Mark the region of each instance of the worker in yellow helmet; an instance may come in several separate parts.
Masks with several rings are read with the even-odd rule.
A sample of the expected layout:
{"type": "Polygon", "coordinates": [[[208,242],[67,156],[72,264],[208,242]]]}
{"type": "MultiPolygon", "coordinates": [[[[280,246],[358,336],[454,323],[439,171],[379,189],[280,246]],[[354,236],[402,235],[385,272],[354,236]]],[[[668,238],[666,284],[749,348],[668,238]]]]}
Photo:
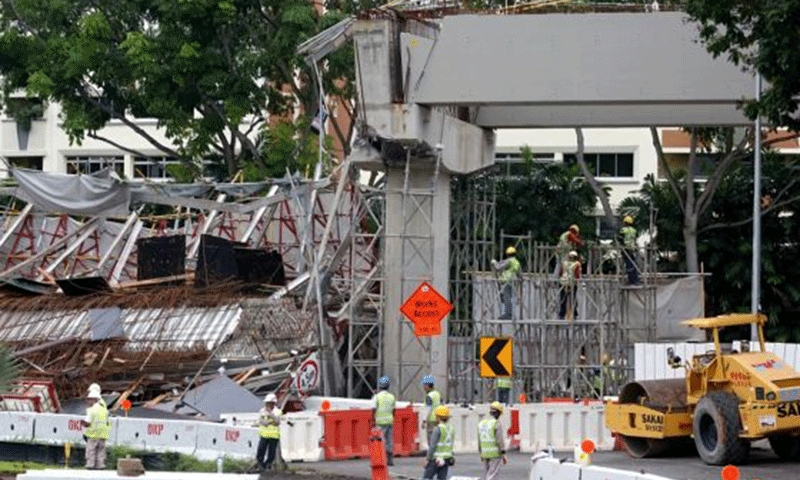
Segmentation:
{"type": "Polygon", "coordinates": [[[479,454],[484,468],[481,480],[497,480],[499,476],[500,463],[507,464],[506,447],[503,432],[503,427],[499,419],[503,412],[503,405],[498,402],[493,402],[490,406],[489,416],[480,421],[478,427],[479,454]]]}
{"type": "Polygon", "coordinates": [[[639,285],[639,279],[638,268],[636,264],[637,246],[636,244],[637,232],[633,225],[634,221],[632,216],[626,215],[623,219],[623,226],[620,230],[619,239],[623,247],[623,256],[625,263],[628,285],[639,285]]]}
{"type": "Polygon", "coordinates": [[[81,421],[82,425],[86,428],[84,435],[86,442],[85,452],[86,462],[86,469],[91,470],[100,470],[105,469],[106,453],[106,443],[109,437],[111,426],[109,418],[109,414],[104,401],[103,402],[98,385],[97,389],[91,388],[87,396],[87,401],[90,405],[86,411],[86,415],[81,421]]]}
{"type": "Polygon", "coordinates": [[[511,320],[514,304],[514,286],[519,277],[521,266],[519,261],[516,257],[517,252],[514,246],[508,246],[505,251],[505,259],[499,262],[494,259],[490,262],[495,270],[502,271],[500,281],[501,315],[499,320],[511,320]]]}
{"type": "Polygon", "coordinates": [[[270,470],[279,453],[277,450],[280,438],[280,425],[283,413],[277,406],[277,396],[273,393],[269,393],[264,398],[264,406],[259,412],[259,420],[258,422],[260,439],[257,448],[257,462],[261,471],[270,470]]]}
{"type": "Polygon", "coordinates": [[[454,464],[453,448],[455,435],[455,430],[452,424],[448,423],[450,416],[449,408],[441,404],[434,411],[437,421],[437,426],[432,431],[428,442],[429,446],[426,461],[425,469],[423,475],[423,479],[428,480],[438,479],[439,480],[447,480],[449,466],[454,464]]]}

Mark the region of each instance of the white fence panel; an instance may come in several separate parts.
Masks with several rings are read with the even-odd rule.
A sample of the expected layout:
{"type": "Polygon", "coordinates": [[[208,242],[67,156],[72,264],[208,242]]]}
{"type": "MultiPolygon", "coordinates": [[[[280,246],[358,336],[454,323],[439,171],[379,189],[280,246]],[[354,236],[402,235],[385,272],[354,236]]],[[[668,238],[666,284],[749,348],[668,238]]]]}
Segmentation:
{"type": "Polygon", "coordinates": [[[191,455],[195,453],[200,422],[168,420],[142,419],[127,418],[119,421],[116,439],[118,444],[148,451],[163,452],[176,452],[191,455]]]}
{"type": "Polygon", "coordinates": [[[32,441],[34,436],[34,419],[36,414],[24,412],[0,412],[0,441],[9,442],[20,442],[22,443],[32,441]]]}
{"type": "Polygon", "coordinates": [[[315,462],[324,460],[324,452],[319,443],[323,436],[323,418],[316,412],[296,412],[284,415],[283,420],[280,425],[281,437],[280,444],[282,457],[286,461],[294,461],[315,462]]]}
{"type": "Polygon", "coordinates": [[[220,454],[227,457],[242,459],[254,458],[259,440],[258,429],[249,427],[239,427],[217,424],[202,424],[198,426],[197,441],[197,447],[194,455],[203,460],[216,459],[220,454]]]}
{"type": "MultiPolygon", "coordinates": [[[[672,379],[683,378],[685,374],[684,369],[673,369],[667,363],[667,348],[671,347],[675,350],[675,355],[680,356],[683,361],[690,361],[693,355],[701,355],[714,349],[714,343],[684,343],[637,343],[634,347],[634,362],[635,367],[634,378],[638,380],[672,379]]],[[[767,342],[765,346],[767,351],[771,352],[783,359],[785,363],[800,371],[800,345],[789,343],[779,343],[767,342]]],[[[735,341],[731,343],[731,348],[737,351],[741,351],[741,341],[735,341]]],[[[759,351],[758,342],[750,342],[750,351],[759,351]]]]}
{"type": "Polygon", "coordinates": [[[604,409],[602,405],[562,404],[528,404],[519,406],[520,439],[520,452],[535,452],[547,449],[551,446],[556,451],[572,451],[575,445],[586,439],[591,439],[595,444],[597,451],[613,450],[615,441],[610,432],[604,425],[604,409]]]}
{"type": "Polygon", "coordinates": [[[693,355],[699,355],[714,349],[714,343],[684,343],[636,343],[634,347],[634,379],[639,380],[672,379],[682,378],[686,375],[684,369],[672,369],[667,362],[667,348],[672,347],[676,355],[684,361],[690,360],[693,355]]]}

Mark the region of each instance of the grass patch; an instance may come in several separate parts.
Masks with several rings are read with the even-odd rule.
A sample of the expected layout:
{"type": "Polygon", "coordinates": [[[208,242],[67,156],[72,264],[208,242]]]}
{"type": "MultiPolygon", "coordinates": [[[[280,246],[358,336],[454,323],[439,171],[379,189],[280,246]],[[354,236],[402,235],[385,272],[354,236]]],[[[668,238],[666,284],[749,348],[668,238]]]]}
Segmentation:
{"type": "Polygon", "coordinates": [[[0,461],[0,474],[7,475],[12,475],[21,474],[29,470],[41,470],[47,468],[51,468],[51,466],[42,463],[25,461],[0,461]]]}
{"type": "MultiPolygon", "coordinates": [[[[146,471],[157,471],[215,473],[218,467],[215,460],[206,461],[198,459],[192,456],[173,452],[163,453],[146,452],[125,447],[118,446],[108,449],[106,463],[108,468],[116,468],[117,460],[128,456],[141,459],[146,471]]],[[[246,473],[252,468],[254,461],[225,458],[223,462],[223,472],[228,473],[246,473]]]]}

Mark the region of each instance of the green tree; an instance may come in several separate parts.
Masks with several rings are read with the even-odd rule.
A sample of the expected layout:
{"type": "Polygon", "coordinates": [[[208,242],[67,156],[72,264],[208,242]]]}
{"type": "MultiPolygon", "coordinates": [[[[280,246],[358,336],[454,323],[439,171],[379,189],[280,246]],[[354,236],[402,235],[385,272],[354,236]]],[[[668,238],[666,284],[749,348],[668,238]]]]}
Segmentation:
{"type": "Polygon", "coordinates": [[[577,166],[558,163],[535,163],[528,149],[523,149],[525,163],[514,175],[503,177],[498,181],[496,207],[497,229],[511,235],[527,235],[530,231],[534,241],[553,243],[569,224],[578,224],[583,232],[594,232],[594,210],[597,198],[591,186],[584,180],[577,166]]]}
{"type": "Polygon", "coordinates": [[[323,21],[308,0],[191,0],[162,3],[141,0],[0,0],[0,70],[4,94],[23,88],[29,96],[61,103],[63,127],[72,141],[79,143],[87,136],[139,155],[131,148],[97,133],[111,119],[119,120],[160,152],[190,162],[215,154],[223,159],[229,174],[238,170],[242,161],[267,169],[262,143],[250,139],[250,134],[266,127],[269,115],[284,116],[296,111],[308,116],[316,112],[317,96],[309,70],[296,53],[297,45],[318,31],[323,21]],[[156,118],[169,142],[160,141],[135,123],[137,117],[156,118]]]}
{"type": "MultiPolygon", "coordinates": [[[[752,247],[752,205],[753,184],[752,162],[744,161],[733,166],[720,179],[718,188],[709,205],[698,218],[698,260],[711,275],[706,281],[707,315],[750,311],[750,286],[752,247]]],[[[762,201],[762,269],[764,277],[762,296],[762,304],[770,319],[767,331],[771,339],[777,341],[800,340],[800,330],[796,325],[796,317],[800,307],[800,291],[794,277],[800,269],[800,257],[797,246],[797,235],[800,219],[800,161],[768,151],[764,157],[762,186],[764,194],[762,201]]],[[[655,239],[658,250],[663,253],[684,251],[683,216],[680,203],[668,184],[657,181],[650,175],[638,196],[625,199],[621,205],[626,208],[640,209],[638,217],[646,216],[652,207],[656,212],[655,223],[655,239]]],[[[664,270],[682,270],[687,260],[664,255],[660,268],[664,270]]],[[[680,188],[685,188],[685,172],[676,172],[676,179],[680,188]]],[[[741,333],[749,338],[749,330],[741,333]]]]}
{"type": "Polygon", "coordinates": [[[800,93],[800,51],[797,47],[800,42],[800,0],[769,0],[761,1],[739,0],[684,0],[683,5],[689,16],[699,24],[701,38],[710,53],[717,57],[723,54],[736,65],[755,70],[761,73],[767,83],[760,102],[749,100],[745,102],[745,112],[754,120],[758,112],[765,116],[773,126],[786,126],[797,132],[800,126],[796,113],[798,106],[796,98],[800,93]]]}

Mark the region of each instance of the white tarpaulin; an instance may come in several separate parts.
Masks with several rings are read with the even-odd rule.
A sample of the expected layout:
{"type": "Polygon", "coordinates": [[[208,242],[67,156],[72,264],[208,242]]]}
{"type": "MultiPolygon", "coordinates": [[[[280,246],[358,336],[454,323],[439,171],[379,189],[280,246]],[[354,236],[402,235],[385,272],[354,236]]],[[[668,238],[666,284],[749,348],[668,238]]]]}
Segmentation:
{"type": "MultiPolygon", "coordinates": [[[[659,283],[656,288],[656,342],[705,341],[705,332],[680,325],[681,321],[696,318],[704,317],[704,300],[702,296],[702,276],[691,276],[672,280],[667,283],[659,283]]],[[[632,320],[644,318],[644,308],[638,296],[631,294],[628,307],[630,314],[632,320]]],[[[630,338],[630,342],[645,342],[647,338],[630,338]]]]}
{"type": "Polygon", "coordinates": [[[110,169],[105,169],[90,175],[74,175],[17,168],[12,168],[11,173],[20,185],[16,195],[23,200],[32,204],[44,211],[87,216],[111,216],[128,214],[131,194],[127,185],[112,177],[110,169]]]}

